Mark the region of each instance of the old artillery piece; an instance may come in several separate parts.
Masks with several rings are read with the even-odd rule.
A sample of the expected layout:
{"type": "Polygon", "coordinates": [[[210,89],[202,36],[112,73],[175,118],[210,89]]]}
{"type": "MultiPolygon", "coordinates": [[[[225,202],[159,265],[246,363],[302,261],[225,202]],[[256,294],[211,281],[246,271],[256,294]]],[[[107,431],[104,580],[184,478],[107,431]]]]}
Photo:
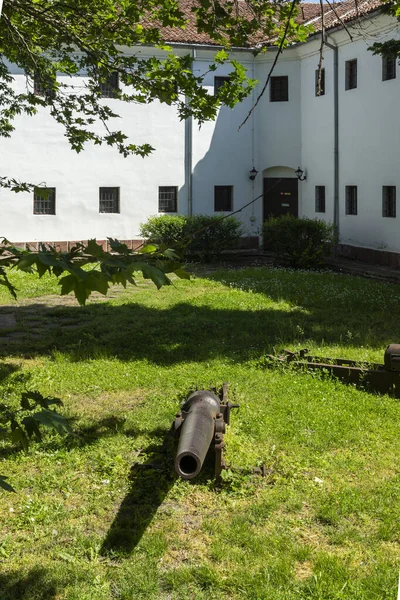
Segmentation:
{"type": "Polygon", "coordinates": [[[383,364],[335,358],[320,357],[308,355],[308,349],[303,349],[297,352],[293,352],[289,350],[283,350],[281,355],[277,356],[269,355],[270,362],[289,364],[307,370],[320,370],[331,374],[346,383],[350,384],[359,385],[378,392],[392,394],[400,398],[400,344],[390,344],[385,351],[383,364]]]}
{"type": "Polygon", "coordinates": [[[213,446],[215,457],[215,477],[219,480],[222,470],[226,467],[223,454],[224,450],[224,434],[227,426],[230,422],[230,413],[232,409],[238,408],[239,404],[232,404],[228,401],[227,394],[228,385],[224,383],[220,396],[210,390],[201,390],[193,392],[182,405],[181,410],[176,416],[173,426],[176,434],[180,436],[175,461],[175,471],[181,478],[189,480],[195,478],[200,472],[209,449],[213,446]]]}

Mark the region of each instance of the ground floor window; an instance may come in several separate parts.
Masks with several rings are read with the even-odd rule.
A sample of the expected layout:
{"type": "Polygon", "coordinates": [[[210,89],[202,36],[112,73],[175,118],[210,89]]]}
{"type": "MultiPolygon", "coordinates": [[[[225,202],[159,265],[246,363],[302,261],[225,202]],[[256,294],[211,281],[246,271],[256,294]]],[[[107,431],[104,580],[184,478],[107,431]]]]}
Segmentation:
{"type": "Polygon", "coordinates": [[[315,186],[315,212],[324,213],[325,213],[325,186],[315,186]]]}
{"type": "Polygon", "coordinates": [[[100,187],[99,190],[99,213],[120,213],[119,200],[119,187],[100,187]]]}
{"type": "Polygon", "coordinates": [[[175,186],[160,186],[158,189],[158,212],[177,212],[177,202],[178,188],[175,186]]]}
{"type": "Polygon", "coordinates": [[[382,186],[382,216],[387,217],[396,218],[396,186],[382,186]]]}
{"type": "Polygon", "coordinates": [[[233,186],[223,185],[214,186],[214,212],[229,212],[233,210],[233,186]]]}
{"type": "Polygon", "coordinates": [[[34,190],[34,197],[33,214],[40,215],[55,215],[55,202],[56,188],[52,188],[36,187],[34,190]]]}
{"type": "Polygon", "coordinates": [[[357,186],[346,186],[346,215],[357,215],[357,186]]]}

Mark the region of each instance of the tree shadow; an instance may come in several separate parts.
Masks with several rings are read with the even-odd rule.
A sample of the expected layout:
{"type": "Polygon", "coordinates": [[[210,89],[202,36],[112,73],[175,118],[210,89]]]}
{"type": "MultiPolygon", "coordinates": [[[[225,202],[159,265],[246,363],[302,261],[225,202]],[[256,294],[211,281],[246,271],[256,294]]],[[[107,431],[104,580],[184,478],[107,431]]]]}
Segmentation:
{"type": "Polygon", "coordinates": [[[59,597],[60,589],[59,583],[55,581],[51,575],[44,569],[36,566],[27,573],[20,571],[15,571],[5,574],[0,574],[0,594],[1,600],[54,600],[59,597]]]}
{"type": "MultiPolygon", "coordinates": [[[[171,430],[156,430],[148,434],[159,438],[157,442],[153,442],[140,452],[146,457],[145,462],[134,464],[131,469],[130,478],[130,489],[119,507],[118,512],[106,536],[101,549],[101,555],[106,556],[116,557],[129,555],[140,541],[143,535],[172,486],[176,478],[173,469],[175,440],[171,430]]],[[[130,431],[130,435],[135,435],[135,431],[130,431]]]]}

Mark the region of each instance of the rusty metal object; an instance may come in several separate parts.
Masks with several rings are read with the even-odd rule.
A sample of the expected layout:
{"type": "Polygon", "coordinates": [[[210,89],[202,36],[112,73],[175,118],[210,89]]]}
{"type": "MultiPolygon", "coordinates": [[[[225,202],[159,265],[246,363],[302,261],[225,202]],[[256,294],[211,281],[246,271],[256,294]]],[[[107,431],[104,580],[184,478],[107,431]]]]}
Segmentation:
{"type": "Polygon", "coordinates": [[[276,362],[288,364],[308,370],[321,370],[325,372],[330,373],[342,381],[346,383],[357,385],[361,385],[366,388],[382,393],[387,393],[400,397],[400,344],[392,344],[387,347],[384,356],[384,364],[350,360],[338,358],[320,357],[308,355],[308,349],[303,349],[297,352],[293,352],[289,350],[283,350],[281,355],[277,356],[269,355],[270,359],[276,362]]]}
{"type": "Polygon", "coordinates": [[[224,446],[224,435],[226,426],[230,421],[230,413],[233,408],[237,408],[238,404],[230,404],[227,398],[227,384],[223,384],[221,396],[209,390],[200,390],[191,394],[181,407],[181,412],[176,415],[174,429],[180,433],[180,437],[175,462],[175,469],[177,474],[184,479],[194,479],[200,472],[209,449],[212,444],[214,445],[215,459],[215,474],[218,479],[225,464],[223,456],[224,446]]]}

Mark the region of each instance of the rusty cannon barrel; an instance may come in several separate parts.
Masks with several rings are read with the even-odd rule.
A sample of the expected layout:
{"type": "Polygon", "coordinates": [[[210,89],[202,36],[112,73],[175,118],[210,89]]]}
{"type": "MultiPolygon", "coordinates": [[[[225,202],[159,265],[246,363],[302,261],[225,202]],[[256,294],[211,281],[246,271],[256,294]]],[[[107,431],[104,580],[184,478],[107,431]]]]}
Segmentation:
{"type": "Polygon", "coordinates": [[[182,412],[178,414],[175,424],[176,429],[180,428],[180,437],[175,462],[175,469],[178,475],[184,479],[192,479],[200,473],[209,448],[218,431],[221,437],[225,430],[225,424],[221,410],[221,406],[219,398],[212,391],[202,390],[192,393],[181,407],[182,412]]]}

